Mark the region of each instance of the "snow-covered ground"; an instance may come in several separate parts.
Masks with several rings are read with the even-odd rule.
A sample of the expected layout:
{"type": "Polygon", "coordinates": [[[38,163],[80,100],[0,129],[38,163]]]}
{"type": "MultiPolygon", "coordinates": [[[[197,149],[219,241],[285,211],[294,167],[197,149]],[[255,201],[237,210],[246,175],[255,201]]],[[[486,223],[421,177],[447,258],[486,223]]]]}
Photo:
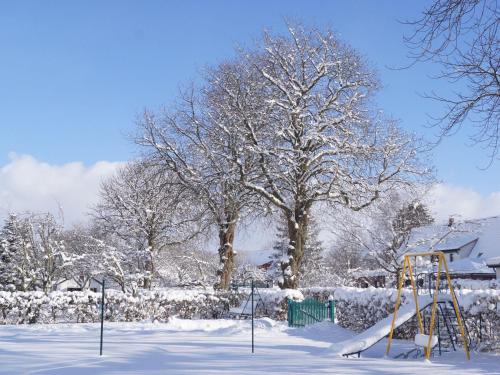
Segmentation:
{"type": "MultiPolygon", "coordinates": [[[[402,360],[384,359],[385,339],[365,353],[362,358],[344,358],[333,355],[329,347],[334,343],[351,338],[354,334],[328,322],[305,328],[288,328],[285,324],[266,319],[256,321],[256,339],[255,354],[251,354],[250,321],[210,320],[188,320],[172,319],[168,324],[138,323],[105,323],[104,357],[99,358],[98,353],[99,324],[72,324],[17,326],[0,326],[0,374],[210,374],[378,374],[420,374],[424,372],[435,374],[500,374],[500,356],[473,353],[471,362],[466,362],[464,352],[449,353],[428,363],[420,359],[402,360]]],[[[392,356],[412,347],[410,342],[396,342],[391,352],[392,356]]]]}

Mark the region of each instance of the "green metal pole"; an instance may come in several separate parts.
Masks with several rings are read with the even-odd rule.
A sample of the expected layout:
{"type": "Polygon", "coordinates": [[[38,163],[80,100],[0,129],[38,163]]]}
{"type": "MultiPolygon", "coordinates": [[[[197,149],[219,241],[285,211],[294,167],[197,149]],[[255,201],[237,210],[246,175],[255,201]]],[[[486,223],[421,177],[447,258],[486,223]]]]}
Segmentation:
{"type": "Polygon", "coordinates": [[[251,325],[252,343],[252,353],[254,353],[254,281],[252,278],[251,285],[251,321],[251,325]]]}
{"type": "Polygon", "coordinates": [[[334,300],[330,300],[329,303],[329,307],[330,319],[332,323],[334,323],[335,311],[335,305],[334,300]]]}
{"type": "Polygon", "coordinates": [[[102,356],[103,346],[103,334],[104,314],[104,309],[105,299],[104,301],[105,295],[105,279],[103,279],[102,284],[102,288],[101,307],[101,317],[100,336],[100,356],[102,356]]]}

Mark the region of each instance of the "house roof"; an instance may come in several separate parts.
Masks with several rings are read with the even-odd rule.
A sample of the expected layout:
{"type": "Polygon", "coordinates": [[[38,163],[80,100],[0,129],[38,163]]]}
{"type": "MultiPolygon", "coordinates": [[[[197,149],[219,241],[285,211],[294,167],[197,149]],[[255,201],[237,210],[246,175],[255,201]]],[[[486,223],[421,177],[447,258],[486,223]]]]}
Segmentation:
{"type": "Polygon", "coordinates": [[[472,273],[479,274],[489,274],[493,273],[491,269],[482,261],[477,262],[469,258],[461,259],[451,262],[447,262],[449,271],[452,274],[472,273]]]}
{"type": "Polygon", "coordinates": [[[437,251],[450,252],[461,248],[476,241],[468,258],[455,261],[449,265],[451,269],[462,272],[472,272],[476,273],[480,272],[489,273],[493,271],[486,266],[496,259],[500,262],[500,216],[496,216],[482,219],[469,220],[457,223],[452,226],[435,224],[426,226],[413,230],[405,250],[414,252],[431,251],[437,251]]]}

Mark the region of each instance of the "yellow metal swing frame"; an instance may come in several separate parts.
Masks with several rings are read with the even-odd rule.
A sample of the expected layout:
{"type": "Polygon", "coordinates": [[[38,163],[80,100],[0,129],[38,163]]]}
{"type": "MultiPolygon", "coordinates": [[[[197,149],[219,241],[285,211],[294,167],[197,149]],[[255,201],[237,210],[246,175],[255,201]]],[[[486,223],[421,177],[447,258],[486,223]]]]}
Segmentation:
{"type": "Polygon", "coordinates": [[[401,301],[401,294],[407,270],[414,298],[418,325],[420,333],[424,334],[423,322],[418,302],[418,297],[413,274],[413,270],[410,258],[423,257],[427,256],[432,257],[439,257],[437,273],[436,286],[433,298],[428,344],[425,348],[425,356],[428,361],[432,350],[431,346],[432,338],[435,322],[438,299],[439,288],[442,269],[445,273],[457,320],[464,345],[464,349],[466,354],[467,360],[470,360],[470,354],[466,337],[464,325],[459,309],[458,304],[450,276],[447,263],[443,252],[424,252],[422,253],[414,253],[405,255],[404,262],[399,281],[397,297],[386,350],[386,355],[389,355],[393,337],[395,323],[398,311],[401,301]]]}

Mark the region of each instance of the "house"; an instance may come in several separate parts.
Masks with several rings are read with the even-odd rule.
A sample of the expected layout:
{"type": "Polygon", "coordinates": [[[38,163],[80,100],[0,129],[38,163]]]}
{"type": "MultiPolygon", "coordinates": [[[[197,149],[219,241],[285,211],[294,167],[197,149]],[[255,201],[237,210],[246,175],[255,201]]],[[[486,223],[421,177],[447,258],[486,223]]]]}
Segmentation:
{"type": "Polygon", "coordinates": [[[497,280],[500,280],[500,257],[493,257],[495,258],[490,258],[487,262],[487,266],[491,268],[495,271],[497,280]]]}
{"type": "Polygon", "coordinates": [[[378,288],[382,288],[386,286],[387,272],[378,268],[377,270],[361,270],[359,273],[359,277],[356,278],[355,282],[355,286],[362,288],[367,288],[371,286],[378,288]]]}
{"type": "Polygon", "coordinates": [[[85,288],[82,287],[83,281],[81,283],[77,283],[74,279],[69,279],[57,285],[56,291],[57,290],[62,291],[66,291],[70,292],[75,291],[89,290],[95,292],[100,292],[101,290],[101,284],[97,281],[93,279],[87,280],[85,284],[85,288]]]}
{"type": "Polygon", "coordinates": [[[451,277],[458,279],[491,280],[500,277],[500,216],[481,219],[469,220],[457,223],[452,220],[446,225],[434,224],[414,229],[404,250],[414,252],[441,252],[445,254],[451,277]]]}

